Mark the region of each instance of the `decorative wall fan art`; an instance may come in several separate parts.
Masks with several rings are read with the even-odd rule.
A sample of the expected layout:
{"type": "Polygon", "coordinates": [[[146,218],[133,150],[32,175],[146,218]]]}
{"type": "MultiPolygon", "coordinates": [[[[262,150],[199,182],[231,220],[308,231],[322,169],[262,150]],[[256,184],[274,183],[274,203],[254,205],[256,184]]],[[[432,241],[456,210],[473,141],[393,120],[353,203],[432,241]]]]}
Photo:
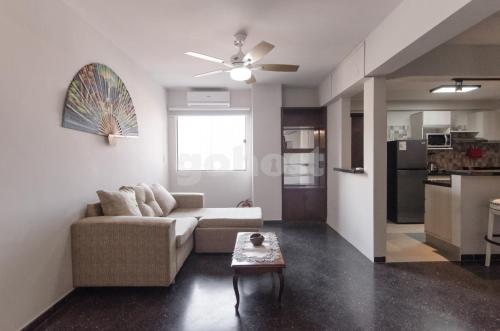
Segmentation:
{"type": "Polygon", "coordinates": [[[67,93],[62,126],[68,128],[105,136],[138,136],[138,125],[134,106],[128,91],[123,82],[115,72],[105,65],[96,63],[91,63],[80,69],[73,79],[70,85],[67,93]]]}

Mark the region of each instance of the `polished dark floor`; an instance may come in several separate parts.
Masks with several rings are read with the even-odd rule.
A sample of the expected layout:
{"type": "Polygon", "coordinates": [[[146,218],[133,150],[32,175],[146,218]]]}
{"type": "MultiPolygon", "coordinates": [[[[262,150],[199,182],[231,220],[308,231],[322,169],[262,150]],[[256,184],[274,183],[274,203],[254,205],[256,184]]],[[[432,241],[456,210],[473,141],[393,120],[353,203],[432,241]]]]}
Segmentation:
{"type": "Polygon", "coordinates": [[[285,272],[285,289],[281,309],[276,303],[271,274],[241,278],[240,283],[241,302],[240,317],[236,315],[233,306],[235,302],[230,266],[230,255],[191,255],[177,277],[176,284],[168,288],[134,288],[80,289],[48,320],[40,326],[41,330],[274,330],[500,330],[500,268],[498,264],[488,269],[478,264],[464,265],[445,262],[425,263],[373,264],[326,225],[266,225],[266,230],[277,232],[288,267],[285,272]]]}

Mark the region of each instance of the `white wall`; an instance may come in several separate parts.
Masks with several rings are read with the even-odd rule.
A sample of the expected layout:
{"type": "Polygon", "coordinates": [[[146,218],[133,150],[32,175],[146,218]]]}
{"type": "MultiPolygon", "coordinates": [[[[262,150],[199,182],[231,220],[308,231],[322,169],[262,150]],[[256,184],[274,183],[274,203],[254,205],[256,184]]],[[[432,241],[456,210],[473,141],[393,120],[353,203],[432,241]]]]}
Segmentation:
{"type": "Polygon", "coordinates": [[[345,109],[345,101],[339,99],[328,105],[327,127],[328,137],[328,161],[329,169],[327,185],[328,189],[327,198],[328,204],[327,223],[336,231],[367,257],[373,261],[375,257],[385,256],[386,189],[386,146],[385,142],[386,128],[385,83],[383,79],[375,78],[368,78],[364,85],[364,174],[355,174],[339,172],[334,172],[332,168],[341,166],[344,155],[342,139],[346,126],[342,119],[342,114],[345,109]]]}
{"type": "Polygon", "coordinates": [[[283,86],[282,92],[283,102],[283,107],[319,107],[319,102],[318,89],[315,87],[295,87],[283,86]]]}
{"type": "Polygon", "coordinates": [[[282,88],[280,84],[255,84],[252,88],[253,133],[253,153],[254,157],[253,172],[253,198],[255,205],[263,208],[263,218],[266,220],[281,220],[282,216],[281,167],[281,120],[282,88]]]}
{"type": "Polygon", "coordinates": [[[70,225],[83,216],[85,204],[98,200],[95,191],[100,188],[113,190],[124,184],[134,184],[141,181],[166,183],[166,103],[164,90],[149,79],[145,73],[119,50],[76,15],[62,2],[54,0],[39,1],[17,0],[0,2],[0,37],[2,44],[0,55],[0,102],[1,160],[0,164],[2,213],[0,224],[0,328],[6,331],[18,329],[36,317],[72,289],[70,238],[70,225]],[[121,139],[115,147],[108,146],[103,137],[60,127],[66,90],[74,75],[81,67],[92,62],[108,64],[123,79],[135,104],[139,126],[139,139],[121,139]]]}
{"type": "MultiPolygon", "coordinates": [[[[192,114],[197,112],[188,112],[184,111],[178,112],[173,112],[169,111],[168,121],[169,162],[169,190],[176,192],[201,192],[205,193],[205,205],[208,207],[234,207],[241,201],[252,198],[252,140],[251,111],[239,112],[230,111],[232,113],[239,113],[247,115],[247,169],[243,171],[188,171],[178,172],[176,162],[177,162],[176,115],[181,114],[192,114]]],[[[230,90],[230,99],[231,107],[246,107],[251,108],[251,92],[249,88],[245,90],[230,90]]],[[[168,89],[168,107],[187,107],[186,96],[187,89],[168,89]]],[[[225,111],[213,112],[204,111],[200,114],[228,114],[225,111]]]]}
{"type": "Polygon", "coordinates": [[[367,190],[369,183],[369,179],[367,174],[353,174],[332,171],[336,167],[342,167],[342,134],[343,129],[342,122],[342,98],[338,100],[328,105],[327,112],[327,128],[328,164],[327,185],[327,224],[330,226],[353,245],[366,256],[373,256],[373,220],[369,218],[372,216],[369,206],[373,204],[370,200],[371,196],[367,190]]]}

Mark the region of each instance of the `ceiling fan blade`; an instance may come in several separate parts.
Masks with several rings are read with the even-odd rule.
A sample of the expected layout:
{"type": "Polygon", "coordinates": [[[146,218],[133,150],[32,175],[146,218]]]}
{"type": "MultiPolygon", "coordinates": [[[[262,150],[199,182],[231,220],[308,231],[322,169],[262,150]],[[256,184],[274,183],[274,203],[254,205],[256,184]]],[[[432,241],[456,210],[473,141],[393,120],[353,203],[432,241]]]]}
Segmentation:
{"type": "Polygon", "coordinates": [[[224,70],[217,70],[209,72],[208,72],[196,75],[193,77],[203,77],[212,75],[224,72],[224,70]]]}
{"type": "Polygon", "coordinates": [[[204,60],[217,63],[224,63],[224,60],[210,56],[204,54],[193,52],[187,52],[183,54],[190,56],[204,60]]]}
{"type": "Polygon", "coordinates": [[[254,75],[252,74],[251,78],[245,81],[247,84],[252,84],[256,83],[256,80],[254,75]]]}
{"type": "Polygon", "coordinates": [[[278,64],[263,64],[258,66],[261,70],[266,71],[288,72],[295,72],[299,69],[299,65],[278,64]]]}
{"type": "Polygon", "coordinates": [[[267,54],[274,48],[274,45],[264,41],[262,41],[246,54],[243,59],[245,62],[254,63],[258,61],[267,54]]]}

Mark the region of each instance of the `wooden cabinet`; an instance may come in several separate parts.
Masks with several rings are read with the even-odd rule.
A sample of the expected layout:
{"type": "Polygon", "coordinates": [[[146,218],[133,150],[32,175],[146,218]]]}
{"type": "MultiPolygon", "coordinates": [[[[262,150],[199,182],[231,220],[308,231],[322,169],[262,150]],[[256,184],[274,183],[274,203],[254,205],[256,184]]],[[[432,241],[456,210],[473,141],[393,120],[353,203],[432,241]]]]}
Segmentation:
{"type": "Polygon", "coordinates": [[[283,217],[285,221],[308,221],[321,222],[326,220],[326,189],[322,188],[290,188],[284,187],[283,192],[283,217]]]}
{"type": "Polygon", "coordinates": [[[282,184],[282,207],[283,221],[326,221],[326,215],[326,138],[326,108],[282,108],[282,159],[283,169],[282,184]]]}

